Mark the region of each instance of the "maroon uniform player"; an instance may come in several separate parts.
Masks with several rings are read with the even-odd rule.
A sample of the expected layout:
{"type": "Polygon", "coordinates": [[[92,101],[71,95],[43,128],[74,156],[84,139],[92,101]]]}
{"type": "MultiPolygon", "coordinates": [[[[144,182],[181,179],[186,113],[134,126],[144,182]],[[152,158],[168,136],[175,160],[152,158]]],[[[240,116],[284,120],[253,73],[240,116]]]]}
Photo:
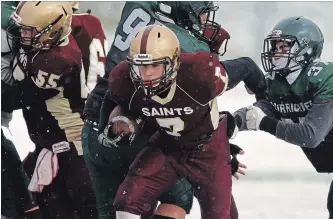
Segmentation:
{"type": "Polygon", "coordinates": [[[82,156],[81,131],[83,125],[82,114],[88,91],[85,72],[83,67],[81,51],[71,33],[72,9],[69,2],[21,2],[18,6],[16,12],[13,17],[20,32],[19,36],[11,35],[21,47],[14,61],[13,75],[17,82],[7,94],[8,99],[5,109],[9,110],[22,108],[24,117],[27,124],[30,137],[36,147],[35,152],[29,155],[24,166],[30,175],[40,163],[36,163],[37,157],[43,148],[49,149],[58,156],[59,169],[51,184],[45,187],[38,196],[39,204],[43,213],[43,218],[97,218],[95,202],[88,173],[82,156]]]}
{"type": "Polygon", "coordinates": [[[73,14],[72,21],[72,34],[74,37],[77,44],[81,51],[84,70],[85,70],[86,78],[85,77],[87,87],[89,92],[95,87],[98,77],[103,76],[105,71],[106,48],[108,49],[107,41],[100,20],[96,17],[92,15],[87,13],[81,14],[73,14]]]}
{"type": "Polygon", "coordinates": [[[201,209],[202,218],[209,219],[230,219],[231,178],[229,144],[226,132],[226,118],[219,122],[219,116],[216,97],[226,90],[228,78],[224,70],[215,55],[203,52],[191,54],[180,54],[180,47],[178,39],[173,32],[166,27],[156,25],[152,25],[141,29],[131,43],[130,54],[127,62],[122,62],[114,68],[109,77],[109,90],[112,101],[135,114],[139,115],[147,120],[147,124],[159,126],[159,131],[151,140],[148,147],[141,152],[132,165],[126,178],[119,189],[114,203],[117,213],[117,218],[124,219],[139,218],[151,202],[182,177],[186,177],[194,187],[201,209]]]}

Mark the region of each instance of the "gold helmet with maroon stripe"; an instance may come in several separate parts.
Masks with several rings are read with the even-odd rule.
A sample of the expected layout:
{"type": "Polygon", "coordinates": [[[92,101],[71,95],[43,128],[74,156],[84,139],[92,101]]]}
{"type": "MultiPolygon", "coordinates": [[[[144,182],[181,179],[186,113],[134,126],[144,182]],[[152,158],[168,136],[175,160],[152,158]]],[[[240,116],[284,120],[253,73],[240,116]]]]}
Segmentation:
{"type": "Polygon", "coordinates": [[[131,42],[129,54],[127,59],[130,65],[130,73],[132,80],[138,89],[142,87],[148,96],[156,95],[168,89],[175,80],[179,68],[180,44],[174,32],[165,26],[159,25],[149,25],[139,30],[135,37],[131,42]],[[142,79],[139,68],[141,66],[164,64],[164,71],[161,77],[155,78],[152,80],[147,81],[142,79]]]}
{"type": "Polygon", "coordinates": [[[20,42],[27,50],[36,49],[48,49],[61,43],[71,32],[72,10],[71,2],[27,1],[21,1],[17,7],[16,11],[12,14],[11,18],[14,23],[7,30],[8,36],[14,40],[20,42]]]}

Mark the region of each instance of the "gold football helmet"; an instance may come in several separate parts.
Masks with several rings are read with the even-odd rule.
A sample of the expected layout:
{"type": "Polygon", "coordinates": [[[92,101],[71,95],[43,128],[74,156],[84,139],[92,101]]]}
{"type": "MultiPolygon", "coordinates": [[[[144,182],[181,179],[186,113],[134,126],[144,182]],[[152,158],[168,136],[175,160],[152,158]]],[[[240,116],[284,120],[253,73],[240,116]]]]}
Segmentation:
{"type": "Polygon", "coordinates": [[[25,1],[21,1],[17,7],[16,11],[12,14],[11,18],[14,23],[7,29],[7,33],[8,37],[17,42],[18,40],[27,50],[36,49],[38,50],[43,49],[48,49],[61,43],[71,32],[72,10],[72,6],[71,2],[25,1]]]}
{"type": "Polygon", "coordinates": [[[175,80],[180,63],[179,59],[180,53],[180,44],[174,32],[165,26],[159,25],[149,25],[139,30],[135,37],[131,42],[129,54],[127,58],[130,65],[130,74],[133,81],[137,88],[144,88],[147,95],[150,96],[156,95],[168,89],[175,80]],[[164,64],[164,71],[161,77],[155,78],[152,80],[144,81],[141,76],[139,67],[142,66],[164,64]]]}

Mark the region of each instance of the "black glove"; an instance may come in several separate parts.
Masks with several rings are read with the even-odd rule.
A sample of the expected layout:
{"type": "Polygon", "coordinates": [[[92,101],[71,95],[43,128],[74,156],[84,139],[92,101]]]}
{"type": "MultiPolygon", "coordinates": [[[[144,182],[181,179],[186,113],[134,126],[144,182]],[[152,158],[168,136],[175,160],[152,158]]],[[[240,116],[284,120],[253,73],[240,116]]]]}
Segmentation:
{"type": "Polygon", "coordinates": [[[230,153],[232,157],[231,164],[232,175],[234,175],[237,171],[239,167],[238,168],[239,162],[237,158],[237,156],[242,149],[238,146],[234,144],[231,144],[230,142],[230,153]]]}
{"type": "Polygon", "coordinates": [[[227,117],[227,135],[229,139],[235,134],[237,134],[238,130],[238,127],[236,125],[236,121],[232,114],[230,112],[226,111],[221,111],[223,112],[219,112],[219,114],[220,122],[223,118],[225,114],[227,117]]]}

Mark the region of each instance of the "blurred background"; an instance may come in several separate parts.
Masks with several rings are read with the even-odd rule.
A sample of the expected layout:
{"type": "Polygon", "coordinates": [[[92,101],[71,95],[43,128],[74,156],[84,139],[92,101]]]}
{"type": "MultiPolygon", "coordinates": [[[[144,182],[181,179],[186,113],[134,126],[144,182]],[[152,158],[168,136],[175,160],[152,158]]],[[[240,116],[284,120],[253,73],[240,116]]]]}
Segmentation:
{"type": "MultiPolygon", "coordinates": [[[[307,159],[299,147],[289,144],[261,131],[253,132],[240,132],[232,142],[237,144],[245,150],[245,154],[238,159],[248,166],[247,175],[242,177],[239,181],[234,180],[233,191],[240,212],[240,219],[312,219],[327,218],[326,201],[330,182],[333,178],[333,174],[318,174],[307,159]]],[[[333,21],[332,17],[333,7],[333,2],[216,2],[220,7],[215,19],[231,34],[227,52],[221,59],[231,59],[243,56],[250,56],[261,68],[260,54],[262,50],[263,40],[275,24],[280,20],[289,16],[303,16],[315,22],[321,29],[325,38],[324,49],[322,55],[322,61],[333,61],[333,21]]],[[[110,46],[111,45],[124,2],[87,2],[80,2],[80,11],[91,9],[93,15],[101,19],[110,46]]],[[[223,94],[219,101],[219,109],[233,111],[253,103],[255,98],[246,93],[243,82],[235,88],[223,94]]],[[[35,149],[30,141],[20,111],[16,111],[11,125],[12,139],[18,147],[21,158],[25,157],[28,152],[35,149]]],[[[200,210],[196,201],[193,210],[189,218],[195,219],[200,218],[200,210]]]]}

